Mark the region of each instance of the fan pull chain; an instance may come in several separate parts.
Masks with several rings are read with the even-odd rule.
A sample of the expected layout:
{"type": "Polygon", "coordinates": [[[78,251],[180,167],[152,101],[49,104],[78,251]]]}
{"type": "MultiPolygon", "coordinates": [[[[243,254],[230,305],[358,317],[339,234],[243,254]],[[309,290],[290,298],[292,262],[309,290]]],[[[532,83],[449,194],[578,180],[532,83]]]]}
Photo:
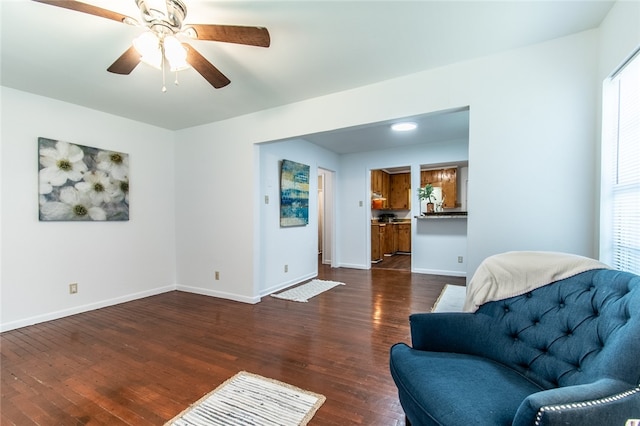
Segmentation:
{"type": "Polygon", "coordinates": [[[164,52],[163,50],[162,65],[162,92],[165,93],[167,92],[166,86],[165,71],[165,63],[164,52]]]}
{"type": "Polygon", "coordinates": [[[164,61],[162,61],[162,93],[167,93],[166,79],[164,75],[164,61]]]}
{"type": "Polygon", "coordinates": [[[178,70],[176,70],[175,73],[175,79],[174,84],[177,86],[179,86],[178,75],[178,70]]]}

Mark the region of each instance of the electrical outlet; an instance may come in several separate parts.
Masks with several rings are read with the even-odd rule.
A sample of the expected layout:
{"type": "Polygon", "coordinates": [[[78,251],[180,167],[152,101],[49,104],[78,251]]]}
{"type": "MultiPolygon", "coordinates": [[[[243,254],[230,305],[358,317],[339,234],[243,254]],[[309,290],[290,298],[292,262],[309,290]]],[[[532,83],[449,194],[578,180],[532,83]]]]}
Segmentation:
{"type": "Polygon", "coordinates": [[[215,280],[219,280],[220,279],[220,275],[219,271],[215,271],[215,280]]]}
{"type": "Polygon", "coordinates": [[[363,207],[364,204],[363,201],[359,201],[359,207],[363,207]]]}
{"type": "Polygon", "coordinates": [[[78,291],[78,284],[76,283],[73,283],[69,284],[69,293],[72,294],[76,294],[78,291]]]}
{"type": "Polygon", "coordinates": [[[284,272],[287,273],[288,273],[288,265],[285,264],[284,267],[284,272]]]}
{"type": "Polygon", "coordinates": [[[265,195],[264,200],[265,200],[265,204],[269,204],[269,196],[267,195],[265,195]]]}
{"type": "Polygon", "coordinates": [[[458,263],[463,263],[463,256],[458,256],[458,263]]]}

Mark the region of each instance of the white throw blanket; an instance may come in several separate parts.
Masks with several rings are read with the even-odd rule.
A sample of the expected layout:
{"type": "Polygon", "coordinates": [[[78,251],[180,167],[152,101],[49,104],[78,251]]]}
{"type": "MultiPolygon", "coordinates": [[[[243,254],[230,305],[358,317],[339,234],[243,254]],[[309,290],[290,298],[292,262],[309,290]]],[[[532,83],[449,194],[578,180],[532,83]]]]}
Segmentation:
{"type": "Polygon", "coordinates": [[[500,300],[524,294],[534,289],[575,275],[582,272],[595,269],[609,269],[610,267],[596,260],[581,256],[565,253],[530,251],[514,251],[488,257],[480,265],[468,285],[464,307],[464,312],[474,312],[483,304],[490,301],[500,300]]]}

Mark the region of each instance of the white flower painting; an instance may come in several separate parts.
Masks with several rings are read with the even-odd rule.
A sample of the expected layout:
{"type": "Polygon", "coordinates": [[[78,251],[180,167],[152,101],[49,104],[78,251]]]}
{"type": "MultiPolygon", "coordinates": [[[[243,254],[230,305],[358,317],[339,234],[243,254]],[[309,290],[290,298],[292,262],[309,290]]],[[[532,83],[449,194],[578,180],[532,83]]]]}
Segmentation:
{"type": "Polygon", "coordinates": [[[38,141],[39,153],[39,221],[129,221],[129,154],[99,149],[40,137],[38,141]]]}

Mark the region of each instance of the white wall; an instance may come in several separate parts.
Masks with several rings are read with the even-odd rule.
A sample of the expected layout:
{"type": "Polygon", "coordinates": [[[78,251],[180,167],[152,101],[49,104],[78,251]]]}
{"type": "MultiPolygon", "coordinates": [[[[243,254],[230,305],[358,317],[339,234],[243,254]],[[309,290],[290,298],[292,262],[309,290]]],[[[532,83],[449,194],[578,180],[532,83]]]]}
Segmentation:
{"type": "Polygon", "coordinates": [[[175,222],[173,144],[173,133],[165,130],[58,101],[2,87],[1,91],[2,113],[1,145],[2,155],[2,213],[1,328],[6,330],[168,290],[175,288],[175,222]],[[38,222],[38,159],[37,140],[39,136],[100,148],[130,153],[130,220],[125,222],[38,222]],[[77,281],[80,290],[74,295],[69,295],[68,284],[77,281]]]}
{"type": "MultiPolygon", "coordinates": [[[[177,212],[178,240],[178,273],[183,285],[199,285],[253,300],[258,292],[253,283],[259,283],[259,197],[249,195],[259,190],[259,173],[252,151],[253,143],[291,138],[306,134],[470,105],[469,174],[469,203],[467,269],[469,276],[486,256],[509,250],[560,250],[590,256],[594,255],[594,184],[593,167],[596,148],[596,113],[597,31],[589,31],[549,42],[454,65],[220,122],[178,132],[177,205],[198,205],[215,216],[211,219],[202,217],[195,209],[181,209],[177,212]],[[219,220],[214,199],[235,210],[234,225],[219,220]],[[216,262],[226,269],[227,282],[213,283],[211,272],[216,262]],[[241,180],[240,190],[221,189],[219,182],[228,182],[231,171],[241,180]],[[192,182],[198,182],[198,192],[211,196],[205,200],[188,190],[192,182]],[[231,245],[240,251],[226,250],[231,245]]],[[[367,201],[365,180],[351,178],[341,163],[339,219],[336,256],[340,265],[359,265],[366,254],[367,232],[366,210],[358,201],[367,201]]],[[[363,166],[355,172],[365,173],[363,166]]]]}
{"type": "Polygon", "coordinates": [[[595,182],[593,170],[597,139],[596,132],[597,110],[596,97],[596,31],[591,31],[495,57],[486,67],[479,67],[472,80],[473,91],[470,138],[468,244],[469,271],[473,271],[484,258],[495,253],[512,250],[554,250],[594,257],[593,236],[595,231],[593,206],[595,182]]]}
{"type": "Polygon", "coordinates": [[[461,217],[454,218],[428,219],[414,220],[415,226],[413,227],[412,272],[440,275],[463,277],[467,275],[465,259],[467,252],[467,218],[461,217]],[[463,257],[463,262],[458,262],[459,255],[463,257]]]}
{"type": "Polygon", "coordinates": [[[617,1],[601,24],[599,31],[599,68],[598,77],[599,81],[603,80],[607,77],[636,49],[640,46],[640,2],[636,1],[617,1]]]}
{"type": "Polygon", "coordinates": [[[176,132],[176,147],[175,151],[176,167],[176,239],[177,289],[255,304],[259,300],[257,280],[254,285],[254,262],[259,252],[259,239],[254,238],[254,231],[260,228],[253,222],[259,218],[258,205],[254,199],[259,187],[259,162],[258,153],[254,151],[253,140],[235,139],[246,137],[250,129],[234,129],[237,119],[215,124],[215,131],[210,125],[196,127],[176,132]],[[219,272],[219,280],[215,281],[215,271],[219,272]]]}
{"type": "Polygon", "coordinates": [[[260,253],[258,257],[260,266],[259,283],[260,295],[263,296],[318,275],[318,207],[317,186],[318,166],[329,170],[338,171],[338,155],[303,140],[299,139],[280,142],[260,144],[256,146],[260,153],[260,188],[259,205],[261,238],[260,253]],[[309,222],[308,226],[281,228],[279,224],[279,196],[280,162],[284,159],[310,165],[310,177],[309,222]],[[269,196],[269,204],[264,203],[265,196],[269,196]],[[284,272],[284,265],[288,265],[288,272],[284,272]]]}

